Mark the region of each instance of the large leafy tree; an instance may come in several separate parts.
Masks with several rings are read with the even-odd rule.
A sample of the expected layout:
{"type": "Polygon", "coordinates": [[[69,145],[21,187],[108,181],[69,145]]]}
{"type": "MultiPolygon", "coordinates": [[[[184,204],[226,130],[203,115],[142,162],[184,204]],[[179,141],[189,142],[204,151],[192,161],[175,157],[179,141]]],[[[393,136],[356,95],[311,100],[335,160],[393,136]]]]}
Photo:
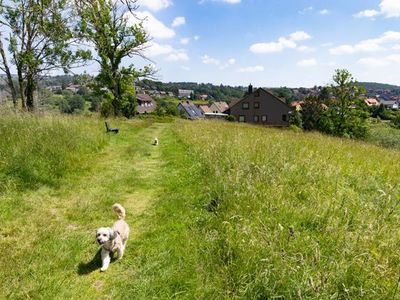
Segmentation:
{"type": "Polygon", "coordinates": [[[7,41],[9,45],[9,50],[11,57],[11,61],[15,67],[17,72],[20,97],[22,101],[22,106],[30,110],[34,110],[34,92],[40,76],[45,75],[53,70],[62,68],[66,72],[72,67],[89,58],[89,51],[76,50],[70,23],[66,16],[69,16],[67,2],[66,0],[0,0],[0,24],[8,33],[7,41]]]}
{"type": "Polygon", "coordinates": [[[125,115],[127,117],[134,115],[135,109],[135,97],[134,82],[136,78],[146,76],[152,74],[152,70],[148,65],[141,69],[136,68],[133,64],[126,66],[123,65],[123,60],[128,58],[139,57],[144,58],[143,51],[146,47],[149,38],[140,21],[135,17],[135,12],[138,7],[135,0],[75,0],[75,5],[79,18],[79,23],[77,29],[83,41],[94,48],[96,52],[94,58],[100,66],[100,72],[96,79],[96,91],[103,96],[102,110],[103,114],[125,115]]]}
{"type": "Polygon", "coordinates": [[[329,109],[325,111],[323,117],[320,121],[321,130],[334,135],[353,137],[364,137],[367,133],[366,117],[368,117],[368,113],[363,108],[363,103],[360,96],[365,92],[365,88],[358,85],[349,71],[344,69],[337,69],[333,77],[334,82],[331,86],[330,90],[333,97],[332,103],[330,104],[329,109]]]}

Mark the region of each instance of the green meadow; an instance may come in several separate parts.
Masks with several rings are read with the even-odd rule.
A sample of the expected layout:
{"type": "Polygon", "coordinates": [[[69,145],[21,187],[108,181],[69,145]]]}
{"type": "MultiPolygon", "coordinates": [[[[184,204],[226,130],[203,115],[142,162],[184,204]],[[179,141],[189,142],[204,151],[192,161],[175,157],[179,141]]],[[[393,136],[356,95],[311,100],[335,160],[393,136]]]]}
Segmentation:
{"type": "Polygon", "coordinates": [[[0,125],[0,277],[0,299],[7,299],[376,299],[400,299],[400,151],[388,144],[380,144],[375,140],[362,142],[284,129],[275,129],[223,122],[152,119],[133,120],[111,119],[111,125],[120,129],[120,134],[106,134],[103,120],[96,118],[3,114],[0,125]],[[94,232],[97,227],[110,225],[117,219],[110,206],[117,201],[126,208],[131,233],[124,259],[113,261],[105,274],[100,272],[99,246],[95,242],[94,232]],[[153,137],[158,137],[160,145],[152,146],[153,137]]]}

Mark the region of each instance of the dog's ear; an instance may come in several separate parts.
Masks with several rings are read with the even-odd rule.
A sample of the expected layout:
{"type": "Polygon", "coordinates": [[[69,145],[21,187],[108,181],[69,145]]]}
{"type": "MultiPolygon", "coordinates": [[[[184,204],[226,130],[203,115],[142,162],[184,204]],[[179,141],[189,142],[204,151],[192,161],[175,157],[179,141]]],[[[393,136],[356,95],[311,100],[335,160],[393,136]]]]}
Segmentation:
{"type": "Polygon", "coordinates": [[[116,232],[111,228],[109,228],[109,231],[110,239],[115,239],[116,237],[116,232]]]}

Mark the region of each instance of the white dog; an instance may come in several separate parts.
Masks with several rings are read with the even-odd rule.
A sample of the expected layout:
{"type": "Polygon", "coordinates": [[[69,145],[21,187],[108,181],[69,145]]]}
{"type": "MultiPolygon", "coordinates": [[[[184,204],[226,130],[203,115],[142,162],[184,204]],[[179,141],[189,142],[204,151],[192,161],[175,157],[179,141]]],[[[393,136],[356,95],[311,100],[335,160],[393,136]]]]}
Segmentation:
{"type": "Polygon", "coordinates": [[[159,142],[157,137],[155,137],[153,144],[153,145],[157,146],[159,143],[159,142]]]}
{"type": "Polygon", "coordinates": [[[126,244],[129,234],[129,228],[128,224],[124,221],[125,215],[125,209],[119,204],[117,203],[112,206],[112,209],[119,215],[119,220],[113,224],[112,228],[108,227],[101,227],[96,230],[96,239],[98,243],[102,246],[101,252],[102,266],[100,271],[106,271],[109,266],[110,260],[110,252],[114,253],[116,250],[118,254],[118,259],[122,258],[125,250],[126,244]]]}

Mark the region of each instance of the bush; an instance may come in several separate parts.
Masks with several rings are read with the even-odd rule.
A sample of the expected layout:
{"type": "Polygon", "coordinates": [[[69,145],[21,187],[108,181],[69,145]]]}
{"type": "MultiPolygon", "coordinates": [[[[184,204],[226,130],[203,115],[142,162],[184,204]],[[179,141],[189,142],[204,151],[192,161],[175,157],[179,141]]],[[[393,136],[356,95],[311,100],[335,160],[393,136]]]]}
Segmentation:
{"type": "Polygon", "coordinates": [[[66,113],[69,114],[76,113],[79,109],[79,111],[83,111],[85,107],[85,102],[84,98],[80,95],[76,94],[66,94],[63,99],[59,102],[59,108],[62,113],[66,113]]]}
{"type": "Polygon", "coordinates": [[[235,116],[232,115],[228,115],[225,119],[227,120],[225,121],[234,122],[235,122],[236,118],[235,120],[235,116]]]}

